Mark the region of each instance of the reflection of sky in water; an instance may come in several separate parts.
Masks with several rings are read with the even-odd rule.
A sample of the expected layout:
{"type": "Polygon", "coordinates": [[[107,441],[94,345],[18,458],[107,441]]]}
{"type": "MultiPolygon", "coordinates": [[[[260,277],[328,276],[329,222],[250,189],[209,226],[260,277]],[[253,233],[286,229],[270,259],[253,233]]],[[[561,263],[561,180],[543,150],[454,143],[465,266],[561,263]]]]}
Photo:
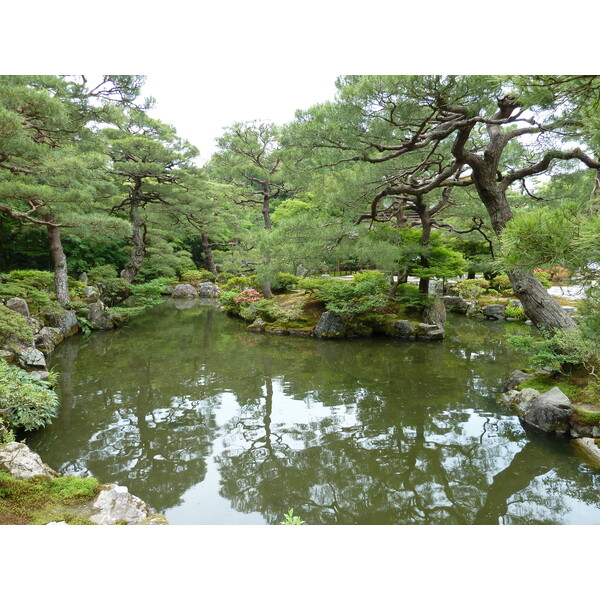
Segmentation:
{"type": "Polygon", "coordinates": [[[33,446],[51,466],[67,473],[94,475],[129,487],[132,492],[166,513],[172,524],[254,524],[279,522],[290,508],[311,523],[600,523],[597,474],[573,458],[567,445],[530,438],[512,415],[494,401],[513,359],[501,341],[501,325],[455,320],[442,344],[409,344],[380,339],[331,342],[250,335],[241,324],[218,313],[157,310],[163,319],[150,320],[153,352],[138,352],[146,337],[143,326],[89,339],[90,348],[77,354],[78,340],[67,341],[56,354],[63,398],[60,419],[32,438],[33,446]]]}

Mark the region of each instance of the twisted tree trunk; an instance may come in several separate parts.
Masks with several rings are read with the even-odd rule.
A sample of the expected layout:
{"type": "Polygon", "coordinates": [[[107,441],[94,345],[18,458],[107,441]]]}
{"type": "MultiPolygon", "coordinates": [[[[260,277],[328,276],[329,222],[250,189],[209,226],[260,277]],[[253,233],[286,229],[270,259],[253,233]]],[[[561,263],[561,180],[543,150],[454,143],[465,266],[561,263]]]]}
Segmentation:
{"type": "Polygon", "coordinates": [[[60,227],[55,224],[47,224],[47,231],[49,243],[49,248],[54,268],[54,278],[57,300],[64,308],[70,301],[70,297],[68,283],[68,272],[66,256],[62,245],[61,238],[60,227]]]}

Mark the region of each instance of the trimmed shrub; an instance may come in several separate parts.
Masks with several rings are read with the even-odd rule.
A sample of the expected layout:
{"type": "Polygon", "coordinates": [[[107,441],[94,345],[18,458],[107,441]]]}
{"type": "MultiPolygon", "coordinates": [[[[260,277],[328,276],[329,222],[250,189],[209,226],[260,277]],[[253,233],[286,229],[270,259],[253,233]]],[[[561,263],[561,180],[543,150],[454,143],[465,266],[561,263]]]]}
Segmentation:
{"type": "Polygon", "coordinates": [[[295,275],[290,273],[280,272],[272,279],[271,284],[271,290],[275,292],[283,292],[290,289],[296,288],[298,286],[299,278],[295,275]]]}
{"type": "Polygon", "coordinates": [[[33,342],[33,331],[27,320],[20,314],[0,304],[0,345],[14,351],[23,346],[30,346],[33,342]]]}
{"type": "Polygon", "coordinates": [[[472,279],[459,282],[455,286],[463,298],[472,299],[476,299],[488,291],[490,284],[488,281],[481,279],[472,279]]]}
{"type": "Polygon", "coordinates": [[[210,281],[210,282],[214,282],[216,278],[214,274],[207,270],[195,270],[193,269],[184,271],[181,276],[181,281],[185,283],[198,283],[210,281]]]}
{"type": "Polygon", "coordinates": [[[20,368],[9,365],[4,360],[0,359],[0,414],[12,428],[22,428],[27,431],[39,428],[50,422],[57,414],[59,403],[56,393],[50,388],[50,384],[31,376],[20,368]]]}

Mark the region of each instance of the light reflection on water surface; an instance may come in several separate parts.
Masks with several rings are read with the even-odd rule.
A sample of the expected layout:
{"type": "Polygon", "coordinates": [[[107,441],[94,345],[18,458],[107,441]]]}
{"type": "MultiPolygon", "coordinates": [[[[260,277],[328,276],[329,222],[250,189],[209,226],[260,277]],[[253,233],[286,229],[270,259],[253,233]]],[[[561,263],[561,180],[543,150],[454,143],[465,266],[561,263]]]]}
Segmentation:
{"type": "Polygon", "coordinates": [[[569,445],[525,434],[516,418],[495,402],[505,375],[523,362],[502,343],[507,324],[451,318],[446,341],[439,343],[411,343],[382,338],[336,341],[266,336],[246,332],[244,324],[229,318],[209,304],[168,302],[141,315],[121,330],[68,339],[53,354],[51,363],[60,373],[61,413],[54,423],[27,440],[46,462],[63,473],[92,474],[102,481],[123,484],[175,524],[278,524],[290,507],[309,524],[461,524],[600,523],[599,474],[573,456],[569,445]]]}

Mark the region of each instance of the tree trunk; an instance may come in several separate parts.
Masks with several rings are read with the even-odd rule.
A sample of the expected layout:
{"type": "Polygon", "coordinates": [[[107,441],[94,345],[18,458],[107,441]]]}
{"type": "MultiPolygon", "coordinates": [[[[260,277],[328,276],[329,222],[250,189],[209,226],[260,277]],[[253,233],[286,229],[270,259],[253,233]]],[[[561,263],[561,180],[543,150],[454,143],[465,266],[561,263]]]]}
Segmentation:
{"type": "Polygon", "coordinates": [[[130,206],[130,219],[133,230],[132,242],[134,247],[130,261],[126,265],[119,275],[129,283],[133,281],[140,269],[146,252],[146,227],[139,213],[139,202],[133,197],[130,206]]]}
{"type": "Polygon", "coordinates": [[[48,224],[47,229],[49,244],[49,248],[54,268],[54,278],[57,300],[64,308],[70,301],[68,282],[68,274],[67,261],[62,244],[61,239],[60,227],[50,224],[48,224]]]}
{"type": "Polygon", "coordinates": [[[273,296],[270,285],[270,282],[265,280],[266,281],[261,282],[261,287],[263,294],[265,298],[269,299],[273,298],[273,296]]]}
{"type": "MultiPolygon", "coordinates": [[[[572,328],[576,327],[576,323],[548,293],[541,283],[535,276],[532,271],[507,271],[514,293],[521,302],[525,313],[537,328],[551,331],[572,328]]],[[[496,235],[500,237],[505,226],[512,217],[512,213],[503,189],[495,182],[496,174],[495,169],[480,164],[473,167],[473,179],[479,195],[490,217],[491,223],[496,235]]]]}
{"type": "Polygon", "coordinates": [[[271,227],[270,210],[270,200],[269,193],[270,191],[267,183],[263,198],[262,212],[263,216],[265,229],[270,230],[272,226],[271,227]]]}
{"type": "MultiPolygon", "coordinates": [[[[432,227],[430,217],[426,208],[418,202],[416,205],[421,220],[422,228],[420,263],[421,267],[429,269],[430,265],[427,255],[429,248],[432,227]]],[[[419,281],[419,292],[426,295],[429,293],[429,285],[430,279],[427,277],[421,277],[419,281]]]]}
{"type": "Polygon", "coordinates": [[[202,247],[205,257],[207,268],[215,277],[218,273],[216,265],[213,256],[211,246],[209,242],[208,237],[203,230],[201,233],[201,243],[202,247]]]}

